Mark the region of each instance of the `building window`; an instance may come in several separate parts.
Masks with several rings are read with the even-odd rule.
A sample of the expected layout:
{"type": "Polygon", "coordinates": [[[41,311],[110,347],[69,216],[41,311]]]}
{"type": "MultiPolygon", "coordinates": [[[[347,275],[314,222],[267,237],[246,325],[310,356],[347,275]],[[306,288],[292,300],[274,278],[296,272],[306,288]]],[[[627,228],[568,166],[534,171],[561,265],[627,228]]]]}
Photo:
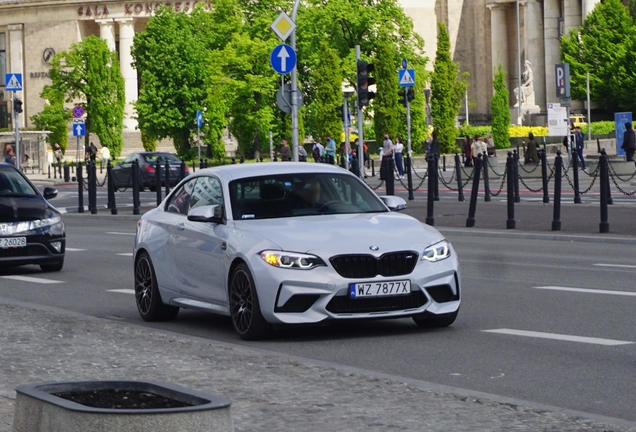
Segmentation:
{"type": "MultiPolygon", "coordinates": [[[[0,33],[0,77],[4,77],[6,73],[6,33],[0,33]]],[[[0,79],[0,87],[4,87],[4,80],[0,79]]]]}

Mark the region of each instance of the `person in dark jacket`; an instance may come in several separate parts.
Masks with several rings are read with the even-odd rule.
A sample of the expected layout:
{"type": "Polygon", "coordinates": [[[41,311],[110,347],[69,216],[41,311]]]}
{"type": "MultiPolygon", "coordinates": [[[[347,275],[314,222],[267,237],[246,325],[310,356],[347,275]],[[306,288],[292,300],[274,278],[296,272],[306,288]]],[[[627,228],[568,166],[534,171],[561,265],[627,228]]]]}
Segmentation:
{"type": "Polygon", "coordinates": [[[434,130],[432,133],[432,139],[429,150],[429,154],[435,156],[440,157],[440,145],[439,143],[437,131],[434,130]]]}
{"type": "Polygon", "coordinates": [[[536,141],[532,132],[528,133],[528,142],[526,146],[525,160],[524,163],[527,164],[539,164],[539,158],[536,141]]]}
{"type": "Polygon", "coordinates": [[[473,166],[472,161],[472,153],[471,140],[469,136],[465,134],[464,139],[464,145],[463,149],[464,157],[464,166],[467,167],[471,167],[473,166]]]}
{"type": "Polygon", "coordinates": [[[623,143],[621,147],[625,152],[627,161],[634,161],[633,157],[636,150],[636,134],[633,129],[631,122],[626,122],[625,125],[626,130],[625,130],[623,138],[623,143]]]}

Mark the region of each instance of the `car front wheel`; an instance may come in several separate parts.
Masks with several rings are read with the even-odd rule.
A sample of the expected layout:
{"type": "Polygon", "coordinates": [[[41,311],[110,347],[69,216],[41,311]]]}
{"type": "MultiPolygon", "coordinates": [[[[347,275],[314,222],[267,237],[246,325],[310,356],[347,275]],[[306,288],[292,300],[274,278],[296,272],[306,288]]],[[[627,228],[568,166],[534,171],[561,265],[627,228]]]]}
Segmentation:
{"type": "Polygon", "coordinates": [[[240,263],[232,274],[229,290],[231,319],[235,330],[243,340],[257,340],[266,338],[271,333],[271,326],[264,318],[262,314],[253,278],[247,266],[243,263],[240,263]]]}
{"type": "Polygon", "coordinates": [[[155,272],[149,255],[145,252],[140,254],[135,266],[135,296],[137,308],[143,320],[150,322],[157,321],[169,321],[175,319],[179,311],[179,307],[167,305],[163,303],[158,289],[155,272]]]}
{"type": "Polygon", "coordinates": [[[420,327],[425,328],[436,328],[447,327],[451,325],[456,319],[458,315],[459,309],[457,311],[449,313],[443,314],[438,314],[424,313],[413,317],[414,322],[420,327]]]}

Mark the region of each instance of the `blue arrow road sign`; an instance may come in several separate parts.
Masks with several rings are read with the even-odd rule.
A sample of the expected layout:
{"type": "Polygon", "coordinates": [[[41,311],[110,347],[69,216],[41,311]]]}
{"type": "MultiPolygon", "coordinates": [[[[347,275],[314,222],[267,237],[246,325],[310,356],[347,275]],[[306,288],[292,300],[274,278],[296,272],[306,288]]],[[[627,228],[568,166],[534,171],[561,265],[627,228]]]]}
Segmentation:
{"type": "Polygon", "coordinates": [[[81,123],[79,123],[73,125],[73,136],[85,136],[85,124],[81,123]]]}
{"type": "Polygon", "coordinates": [[[199,109],[196,114],[196,123],[198,128],[201,128],[203,120],[202,115],[202,113],[199,109]]]}
{"type": "Polygon", "coordinates": [[[296,66],[296,52],[288,45],[284,44],[280,44],[274,48],[270,56],[270,62],[275,71],[280,74],[286,74],[292,71],[296,66]]]}
{"type": "Polygon", "coordinates": [[[415,84],[414,73],[414,69],[403,69],[398,71],[399,86],[404,87],[413,87],[415,84]]]}
{"type": "Polygon", "coordinates": [[[5,76],[5,83],[6,91],[22,91],[23,87],[22,74],[18,73],[7,73],[5,76]]]}

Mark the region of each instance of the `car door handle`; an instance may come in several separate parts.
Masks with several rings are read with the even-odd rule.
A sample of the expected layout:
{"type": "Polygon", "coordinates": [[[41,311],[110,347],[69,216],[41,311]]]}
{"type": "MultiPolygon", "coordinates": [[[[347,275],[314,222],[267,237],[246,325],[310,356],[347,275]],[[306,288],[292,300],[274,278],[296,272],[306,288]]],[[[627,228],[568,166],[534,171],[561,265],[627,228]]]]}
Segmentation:
{"type": "Polygon", "coordinates": [[[184,230],[185,228],[185,224],[183,223],[179,223],[175,225],[178,230],[184,230]]]}
{"type": "Polygon", "coordinates": [[[226,242],[222,242],[221,247],[222,250],[226,250],[227,249],[227,245],[226,242]]]}

